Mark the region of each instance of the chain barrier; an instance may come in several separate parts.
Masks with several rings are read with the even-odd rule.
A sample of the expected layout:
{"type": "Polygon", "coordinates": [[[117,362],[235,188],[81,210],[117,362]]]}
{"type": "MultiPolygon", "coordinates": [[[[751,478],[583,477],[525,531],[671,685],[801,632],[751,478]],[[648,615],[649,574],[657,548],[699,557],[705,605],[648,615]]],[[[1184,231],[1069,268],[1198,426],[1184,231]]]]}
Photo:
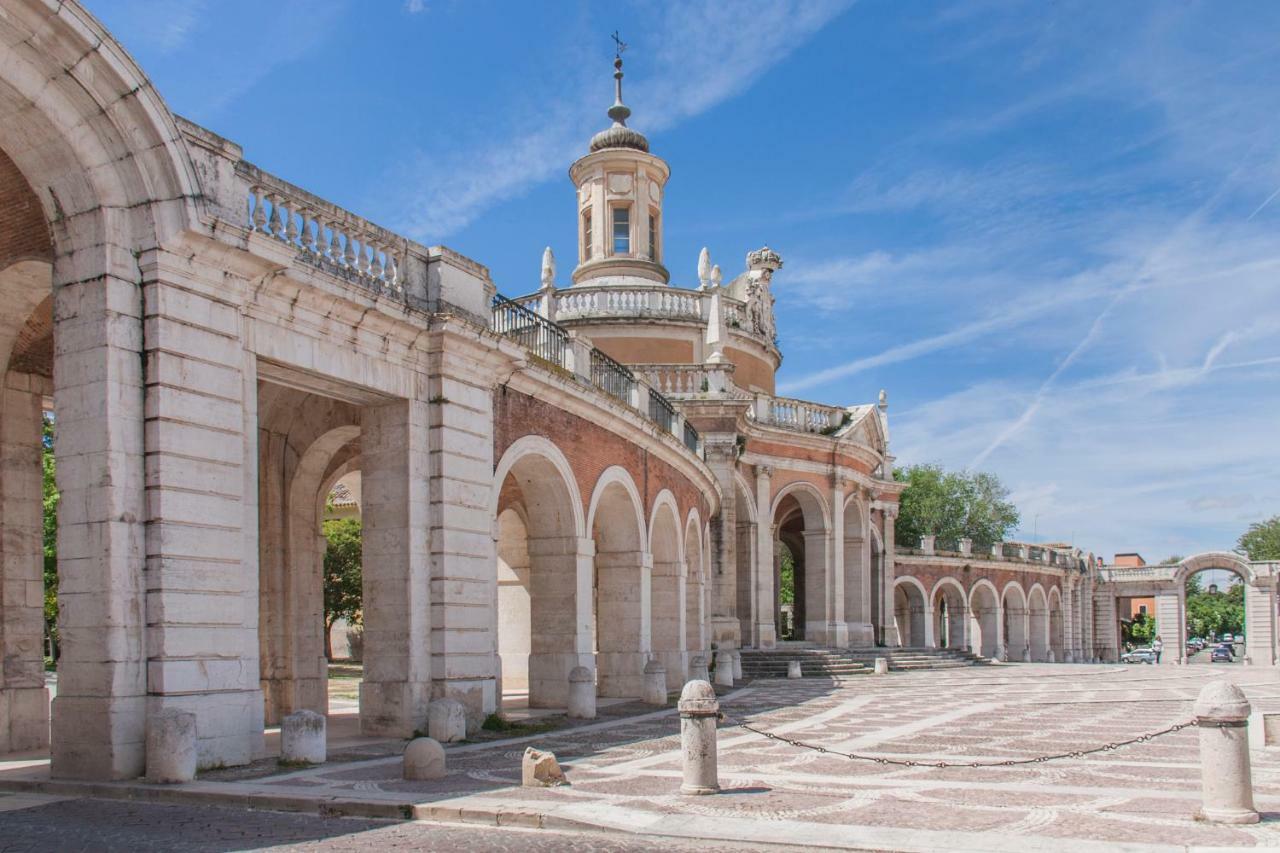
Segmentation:
{"type": "Polygon", "coordinates": [[[1081,759],[1089,755],[1110,752],[1135,744],[1148,742],[1159,737],[1202,724],[1196,718],[1180,723],[1159,731],[1147,733],[1125,740],[1105,744],[1097,747],[1028,758],[1009,759],[1001,761],[974,761],[956,762],[889,758],[884,756],[848,753],[793,739],[757,728],[745,722],[731,718],[721,713],[718,718],[731,726],[736,726],[771,740],[822,754],[885,765],[909,767],[959,768],[1013,767],[1022,765],[1039,764],[1062,759],[1081,759]]]}

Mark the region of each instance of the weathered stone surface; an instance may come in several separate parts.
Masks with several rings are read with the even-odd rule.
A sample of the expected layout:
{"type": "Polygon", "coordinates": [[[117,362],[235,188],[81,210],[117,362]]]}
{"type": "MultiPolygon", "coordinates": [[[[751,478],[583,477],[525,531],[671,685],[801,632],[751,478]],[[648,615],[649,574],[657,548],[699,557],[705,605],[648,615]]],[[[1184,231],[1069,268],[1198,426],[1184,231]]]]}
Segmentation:
{"type": "Polygon", "coordinates": [[[683,779],[680,792],[687,795],[704,795],[718,792],[717,725],[719,706],[713,686],[705,681],[690,681],[684,687],[678,704],[681,720],[681,746],[683,779]]]}
{"type": "Polygon", "coordinates": [[[444,749],[438,741],[429,737],[424,738],[420,737],[410,741],[405,750],[403,758],[403,778],[407,780],[427,780],[441,778],[446,775],[446,757],[444,749]]]}
{"type": "Polygon", "coordinates": [[[196,714],[167,708],[148,717],[146,735],[146,779],[156,783],[180,783],[193,781],[197,767],[196,714]]]}
{"type": "Polygon", "coordinates": [[[549,787],[568,784],[568,781],[557,761],[554,753],[547,751],[540,751],[530,747],[525,750],[522,760],[522,786],[527,787],[549,787]]]}
{"type": "Polygon", "coordinates": [[[327,759],[326,718],[321,714],[308,710],[301,710],[283,717],[281,723],[281,761],[289,763],[323,764],[327,759]]]}
{"type": "Polygon", "coordinates": [[[664,706],[667,704],[666,672],[665,667],[655,661],[651,661],[644,667],[644,693],[643,700],[650,705],[664,706]]]}
{"type": "Polygon", "coordinates": [[[596,715],[596,693],[594,675],[590,669],[582,666],[576,666],[569,673],[569,690],[567,714],[570,718],[581,719],[594,719],[596,715]]]}
{"type": "Polygon", "coordinates": [[[453,699],[439,699],[431,702],[428,709],[428,735],[439,743],[446,743],[460,741],[466,739],[466,707],[453,699]]]}
{"type": "Polygon", "coordinates": [[[797,660],[788,661],[788,670],[787,677],[790,678],[797,679],[802,677],[801,661],[797,660]]]}
{"type": "Polygon", "coordinates": [[[1250,703],[1238,686],[1224,679],[1211,682],[1202,689],[1193,707],[1198,723],[1201,772],[1202,804],[1199,814],[1206,821],[1230,824],[1252,824],[1261,820],[1253,799],[1253,786],[1247,726],[1251,710],[1250,703]]]}

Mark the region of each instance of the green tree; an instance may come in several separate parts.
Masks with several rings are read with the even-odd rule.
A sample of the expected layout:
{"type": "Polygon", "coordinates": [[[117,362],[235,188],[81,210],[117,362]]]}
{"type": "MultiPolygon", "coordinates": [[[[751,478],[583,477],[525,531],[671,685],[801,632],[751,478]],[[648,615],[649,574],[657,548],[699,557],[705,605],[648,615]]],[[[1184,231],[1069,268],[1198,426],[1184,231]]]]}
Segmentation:
{"type": "Polygon", "coordinates": [[[57,623],[58,610],[57,593],[58,584],[57,569],[57,509],[60,497],[56,485],[54,451],[54,419],[47,411],[43,416],[42,431],[42,475],[44,614],[47,656],[56,662],[60,651],[57,623]]]}
{"type": "Polygon", "coordinates": [[[1122,638],[1125,642],[1135,646],[1149,646],[1155,635],[1155,621],[1149,614],[1140,612],[1136,615],[1130,623],[1123,625],[1122,638]]]}
{"type": "Polygon", "coordinates": [[[900,508],[895,537],[897,545],[903,547],[917,547],[920,536],[935,535],[942,539],[971,538],[976,546],[985,547],[1002,540],[1019,522],[1019,511],[1007,499],[1009,491],[996,475],[983,472],[947,472],[938,464],[922,464],[894,470],[895,479],[908,484],[900,498],[900,508]]]}
{"type": "Polygon", "coordinates": [[[322,525],[327,544],[324,559],[324,606],[325,654],[328,661],[333,659],[331,631],[337,619],[344,619],[354,626],[360,624],[362,605],[362,526],[359,518],[326,519],[322,525]]]}
{"type": "Polygon", "coordinates": [[[1235,634],[1245,632],[1244,600],[1244,585],[1240,582],[1233,583],[1225,590],[1209,591],[1204,589],[1199,574],[1189,577],[1186,584],[1186,608],[1188,637],[1200,637],[1219,636],[1225,633],[1235,634]]]}
{"type": "Polygon", "coordinates": [[[1251,524],[1247,531],[1238,538],[1237,549],[1251,560],[1280,560],[1280,514],[1264,521],[1251,524]]]}

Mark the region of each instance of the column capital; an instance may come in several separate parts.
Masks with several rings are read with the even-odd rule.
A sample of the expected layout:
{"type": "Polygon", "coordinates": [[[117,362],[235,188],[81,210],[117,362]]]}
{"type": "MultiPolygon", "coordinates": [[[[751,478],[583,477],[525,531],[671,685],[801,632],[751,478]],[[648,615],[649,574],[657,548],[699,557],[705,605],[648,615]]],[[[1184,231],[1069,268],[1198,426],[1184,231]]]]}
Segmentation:
{"type": "Polygon", "coordinates": [[[774,469],[772,466],[764,464],[758,464],[754,466],[757,479],[769,480],[774,474],[774,469]]]}

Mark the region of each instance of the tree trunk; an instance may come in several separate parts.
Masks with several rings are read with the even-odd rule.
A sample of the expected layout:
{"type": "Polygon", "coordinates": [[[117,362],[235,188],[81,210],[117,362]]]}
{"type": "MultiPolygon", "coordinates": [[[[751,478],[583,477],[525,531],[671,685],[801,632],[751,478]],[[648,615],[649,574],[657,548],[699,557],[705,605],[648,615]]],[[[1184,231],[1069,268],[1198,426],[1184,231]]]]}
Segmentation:
{"type": "Polygon", "coordinates": [[[324,639],[324,652],[326,659],[329,663],[333,662],[332,636],[331,636],[333,624],[332,620],[324,619],[325,626],[324,639]]]}

